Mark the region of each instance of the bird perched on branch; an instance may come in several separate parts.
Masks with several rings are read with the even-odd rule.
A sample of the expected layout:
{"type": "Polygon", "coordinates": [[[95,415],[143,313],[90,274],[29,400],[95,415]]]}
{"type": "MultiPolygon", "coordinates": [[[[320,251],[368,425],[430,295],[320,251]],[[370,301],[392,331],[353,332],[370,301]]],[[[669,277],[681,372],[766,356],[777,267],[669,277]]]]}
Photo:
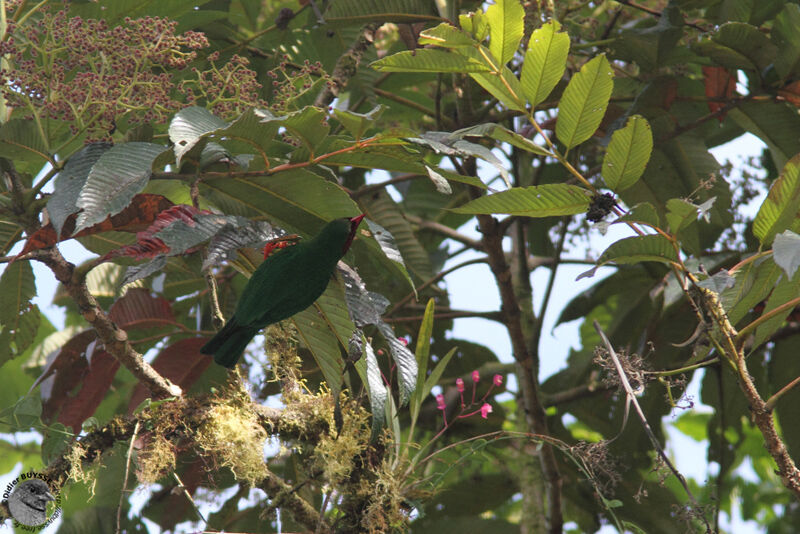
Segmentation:
{"type": "Polygon", "coordinates": [[[338,262],[348,250],[355,236],[356,230],[364,215],[354,217],[335,219],[327,224],[316,237],[272,252],[266,258],[256,269],[245,288],[233,315],[216,335],[201,348],[201,353],[213,356],[216,363],[229,368],[234,367],[248,344],[259,331],[269,325],[287,318],[303,310],[315,302],[325,290],[338,262]]]}

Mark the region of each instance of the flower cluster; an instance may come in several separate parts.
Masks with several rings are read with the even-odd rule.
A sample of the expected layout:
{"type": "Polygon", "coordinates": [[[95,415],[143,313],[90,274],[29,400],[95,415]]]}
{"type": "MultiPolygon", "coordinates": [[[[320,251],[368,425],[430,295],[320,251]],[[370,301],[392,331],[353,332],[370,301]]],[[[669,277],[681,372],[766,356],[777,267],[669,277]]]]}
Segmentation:
{"type": "Polygon", "coordinates": [[[180,88],[185,95],[187,103],[205,106],[217,116],[228,119],[235,117],[251,107],[258,106],[264,107],[268,104],[259,98],[262,86],[257,80],[257,72],[249,68],[249,59],[234,54],[222,67],[218,67],[216,63],[219,59],[219,52],[215,52],[208,57],[210,68],[202,72],[196,68],[192,69],[197,78],[181,81],[180,88]]]}
{"type": "MultiPolygon", "coordinates": [[[[489,396],[495,387],[501,387],[503,383],[503,376],[499,374],[493,375],[492,383],[487,391],[480,400],[476,401],[476,391],[477,385],[480,381],[480,374],[478,370],[474,370],[471,374],[472,388],[472,395],[469,404],[466,404],[464,400],[464,393],[466,389],[465,383],[462,378],[457,378],[455,384],[460,397],[460,410],[455,419],[467,418],[480,412],[482,418],[487,419],[489,413],[492,413],[492,405],[485,401],[489,396]],[[475,405],[480,402],[480,407],[472,411],[464,413],[475,405]]],[[[435,396],[438,409],[442,411],[444,427],[448,428],[447,413],[447,405],[443,394],[439,394],[435,396]]]]}
{"type": "Polygon", "coordinates": [[[288,56],[284,55],[277,67],[267,72],[268,77],[272,79],[273,95],[270,110],[276,113],[283,113],[299,109],[298,101],[307,93],[312,90],[318,81],[332,86],[333,82],[329,75],[323,70],[320,62],[312,63],[306,59],[303,64],[299,66],[291,64],[288,56]]]}
{"type": "Polygon", "coordinates": [[[22,109],[27,118],[62,120],[69,123],[74,134],[86,130],[90,137],[106,137],[123,116],[131,123],[163,121],[182,105],[172,97],[174,88],[173,75],[184,68],[197,57],[197,50],[209,45],[204,34],[190,31],[176,35],[176,22],[160,17],[126,18],[119,26],[109,27],[106,21],[68,17],[65,10],[53,13],[45,11],[38,20],[29,20],[21,26],[9,22],[8,37],[0,46],[0,53],[8,57],[10,67],[0,71],[2,90],[11,106],[22,109]]]}

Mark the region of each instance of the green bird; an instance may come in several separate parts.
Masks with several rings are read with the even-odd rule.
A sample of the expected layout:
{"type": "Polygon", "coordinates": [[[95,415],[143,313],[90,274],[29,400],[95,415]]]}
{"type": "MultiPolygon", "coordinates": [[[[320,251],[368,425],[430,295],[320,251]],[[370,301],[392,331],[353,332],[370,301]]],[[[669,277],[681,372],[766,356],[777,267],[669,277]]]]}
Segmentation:
{"type": "Polygon", "coordinates": [[[272,252],[257,268],[246,285],[233,315],[216,335],[200,349],[202,354],[213,355],[215,362],[228,368],[234,367],[248,344],[257,333],[267,326],[292,316],[314,303],[326,289],[338,262],[348,250],[355,236],[356,230],[364,215],[354,217],[336,219],[326,224],[316,237],[272,252]]]}

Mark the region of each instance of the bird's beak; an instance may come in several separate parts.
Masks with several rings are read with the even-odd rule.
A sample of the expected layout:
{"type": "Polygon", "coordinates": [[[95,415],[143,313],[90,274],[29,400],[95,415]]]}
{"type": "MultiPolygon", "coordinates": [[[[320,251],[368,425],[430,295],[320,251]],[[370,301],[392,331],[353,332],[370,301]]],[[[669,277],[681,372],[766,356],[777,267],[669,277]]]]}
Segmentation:
{"type": "Polygon", "coordinates": [[[350,218],[349,220],[351,224],[351,229],[355,229],[359,225],[361,221],[365,216],[365,214],[361,214],[361,215],[354,217],[350,218]]]}
{"type": "Polygon", "coordinates": [[[342,254],[346,253],[350,247],[355,236],[356,231],[361,221],[365,216],[365,214],[361,214],[361,215],[350,218],[349,219],[351,226],[349,235],[347,240],[344,245],[342,254]]]}

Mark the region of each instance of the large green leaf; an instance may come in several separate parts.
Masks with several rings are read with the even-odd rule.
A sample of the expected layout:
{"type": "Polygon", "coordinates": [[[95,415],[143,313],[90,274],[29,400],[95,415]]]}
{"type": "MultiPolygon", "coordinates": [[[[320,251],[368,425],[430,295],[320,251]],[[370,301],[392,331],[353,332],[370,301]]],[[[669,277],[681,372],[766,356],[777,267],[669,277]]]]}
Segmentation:
{"type": "Polygon", "coordinates": [[[523,112],[526,110],[524,94],[520,81],[505,64],[498,63],[497,59],[492,57],[491,51],[482,46],[476,48],[467,48],[459,49],[459,52],[477,61],[482,61],[490,67],[491,72],[472,71],[468,74],[491,95],[510,109],[523,112]]]}
{"type": "Polygon", "coordinates": [[[47,207],[49,216],[58,236],[60,236],[63,225],[69,215],[75,213],[78,209],[77,202],[81,191],[94,165],[99,159],[112,145],[105,143],[93,143],[88,145],[69,159],[64,168],[57,176],[54,182],[54,191],[48,200],[47,207]]]}
{"type": "Polygon", "coordinates": [[[796,112],[795,108],[786,103],[769,102],[746,102],[729,111],[728,116],[745,130],[757,136],[769,147],[771,156],[777,168],[783,168],[787,161],[800,152],[800,118],[796,112]]]}
{"type": "Polygon", "coordinates": [[[774,288],[782,273],[780,267],[769,257],[762,260],[748,263],[745,267],[735,272],[735,282],[734,286],[724,290],[720,296],[720,300],[732,325],[736,326],[739,321],[757,304],[766,298],[774,288]]]}
{"type": "Polygon", "coordinates": [[[76,207],[84,209],[77,217],[75,232],[101,222],[108,216],[118,213],[128,206],[133,197],[144,189],[152,173],[151,169],[154,161],[166,149],[162,145],[140,142],[133,142],[116,145],[104,152],[93,166],[76,202],[76,207]]]}
{"type": "Polygon", "coordinates": [[[505,65],[512,59],[518,48],[523,35],[523,25],[525,14],[523,7],[518,0],[498,0],[484,12],[490,28],[490,41],[489,48],[493,56],[498,60],[501,65],[505,65]]]}
{"type": "Polygon", "coordinates": [[[324,19],[327,24],[342,25],[361,25],[377,22],[414,23],[416,22],[441,20],[438,16],[434,3],[424,0],[339,0],[328,3],[328,8],[324,13],[324,19]]]}
{"type": "Polygon", "coordinates": [[[169,123],[168,133],[173,145],[177,168],[180,168],[182,159],[187,154],[198,144],[205,134],[228,127],[228,123],[217,117],[204,108],[193,106],[182,109],[177,113],[169,123]]]}
{"type": "Polygon", "coordinates": [[[719,65],[732,69],[744,69],[754,71],[759,74],[769,65],[773,62],[777,53],[777,49],[767,36],[757,28],[748,24],[739,22],[731,22],[721,25],[710,39],[705,39],[696,43],[692,48],[700,54],[709,57],[719,65]]]}
{"type": "Polygon", "coordinates": [[[632,186],[641,176],[649,160],[653,144],[652,133],[648,121],[639,115],[631,116],[624,128],[619,129],[614,132],[603,161],[602,174],[607,185],[613,190],[621,190],[632,186]]]}
{"type": "MultiPolygon", "coordinates": [[[[777,284],[771,293],[764,307],[763,313],[765,314],[786,303],[800,296],[800,279],[796,276],[790,278],[784,275],[777,284]]],[[[763,323],[756,329],[751,350],[755,349],[770,338],[784,323],[786,319],[793,311],[793,307],[788,307],[782,312],[777,314],[763,323]]]]}
{"type": "Polygon", "coordinates": [[[560,25],[556,20],[552,20],[533,32],[530,38],[521,73],[521,84],[526,97],[533,108],[544,101],[561,79],[565,70],[570,44],[569,35],[564,32],[559,32],[560,25]]]}
{"type": "Polygon", "coordinates": [[[420,45],[434,45],[446,48],[459,48],[467,46],[477,46],[476,41],[467,33],[455,27],[448,23],[443,23],[435,27],[427,29],[421,32],[418,40],[420,45]]]}
{"type": "Polygon", "coordinates": [[[31,120],[13,119],[0,126],[0,156],[44,163],[49,159],[48,148],[42,138],[42,134],[37,127],[36,121],[31,120]]]}
{"type": "Polygon", "coordinates": [[[767,196],[763,202],[753,222],[753,233],[765,247],[770,246],[776,234],[788,228],[796,217],[800,206],[800,155],[797,155],[787,162],[779,178],[773,183],[767,196]]]}
{"type": "Polygon", "coordinates": [[[610,64],[604,55],[599,55],[583,65],[580,71],[571,79],[564,92],[560,101],[558,119],[556,125],[556,133],[560,141],[569,149],[589,139],[598,128],[605,113],[613,87],[613,74],[610,64]]]}
{"type": "Polygon", "coordinates": [[[491,71],[491,67],[478,56],[466,56],[458,53],[435,49],[426,48],[413,51],[406,51],[388,56],[372,63],[370,67],[383,72],[451,72],[458,73],[487,72],[491,71]]]}
{"type": "Polygon", "coordinates": [[[321,297],[310,307],[292,317],[300,338],[312,354],[315,360],[321,369],[327,383],[334,392],[338,393],[340,389],[344,364],[341,354],[341,347],[346,347],[350,336],[355,328],[349,317],[340,285],[331,283],[321,297]]]}
{"type": "Polygon", "coordinates": [[[40,323],[40,313],[37,307],[30,302],[36,294],[35,278],[30,263],[26,261],[19,261],[11,264],[7,264],[0,278],[0,300],[3,304],[0,308],[0,325],[2,329],[0,335],[0,366],[7,358],[18,356],[33,342],[40,323]]]}
{"type": "Polygon", "coordinates": [[[484,214],[501,213],[531,217],[543,217],[578,214],[586,211],[590,203],[591,199],[586,190],[578,186],[563,184],[548,184],[539,186],[533,186],[525,188],[514,188],[510,190],[478,198],[452,210],[457,213],[484,214]]]}
{"type": "Polygon", "coordinates": [[[800,67],[800,34],[797,30],[800,25],[800,6],[794,3],[786,3],[775,19],[771,35],[773,43],[777,46],[778,52],[774,63],[775,69],[780,77],[784,79],[797,72],[800,67]]]}
{"type": "Polygon", "coordinates": [[[636,236],[622,239],[609,246],[597,260],[598,265],[612,262],[617,264],[636,263],[647,261],[655,261],[666,263],[678,261],[678,256],[673,245],[666,237],[659,235],[647,235],[645,236],[636,236]]]}

